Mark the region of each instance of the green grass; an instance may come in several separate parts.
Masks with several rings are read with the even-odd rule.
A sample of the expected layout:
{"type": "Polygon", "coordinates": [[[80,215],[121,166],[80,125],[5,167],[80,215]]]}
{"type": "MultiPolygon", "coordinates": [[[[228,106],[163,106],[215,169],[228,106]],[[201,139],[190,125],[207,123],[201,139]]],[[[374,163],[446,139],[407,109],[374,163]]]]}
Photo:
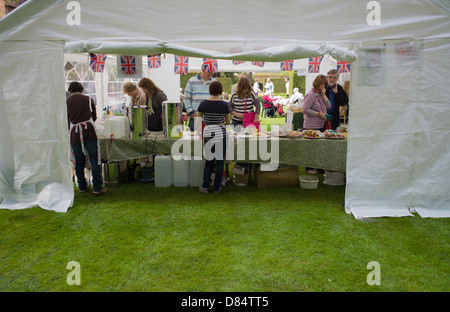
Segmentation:
{"type": "Polygon", "coordinates": [[[246,292],[261,291],[289,292],[308,291],[449,291],[449,219],[423,219],[419,217],[393,218],[380,218],[361,221],[344,212],[343,204],[345,187],[332,187],[320,183],[317,190],[305,190],[298,187],[259,188],[254,185],[239,188],[229,183],[221,194],[200,194],[196,188],[155,188],[153,183],[147,184],[136,182],[110,188],[109,195],[96,197],[91,194],[76,194],[74,205],[67,213],[57,213],[36,208],[12,211],[0,209],[0,291],[242,291],[246,292]],[[368,261],[378,261],[381,266],[381,286],[368,286],[366,279],[371,270],[366,269],[368,261]],[[69,286],[65,280],[70,272],[66,267],[70,261],[80,262],[81,285],[69,286]]]}
{"type": "MultiPolygon", "coordinates": [[[[269,118],[261,117],[261,113],[260,115],[260,119],[261,121],[260,123],[262,127],[262,130],[264,130],[264,126],[268,127],[267,128],[267,131],[271,131],[271,126],[274,125],[282,125],[286,123],[286,117],[281,117],[277,115],[276,116],[275,118],[269,118]]],[[[284,106],[283,109],[286,113],[286,106],[284,106]]]]}

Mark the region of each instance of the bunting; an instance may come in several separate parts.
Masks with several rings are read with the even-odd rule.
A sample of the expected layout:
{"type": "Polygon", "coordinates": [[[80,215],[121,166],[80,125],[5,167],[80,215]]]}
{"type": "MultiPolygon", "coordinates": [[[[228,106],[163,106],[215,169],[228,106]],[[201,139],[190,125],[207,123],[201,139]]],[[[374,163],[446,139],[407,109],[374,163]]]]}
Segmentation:
{"type": "Polygon", "coordinates": [[[293,60],[290,60],[286,61],[282,61],[280,65],[281,72],[282,71],[292,71],[293,65],[294,60],[293,62],[293,60]]]}
{"type": "Polygon", "coordinates": [[[252,65],[260,66],[258,67],[264,67],[264,62],[254,61],[253,60],[252,65]]]}
{"type": "Polygon", "coordinates": [[[203,58],[203,62],[202,67],[206,72],[214,72],[218,71],[218,64],[216,59],[213,59],[203,58]]]}
{"type": "Polygon", "coordinates": [[[174,73],[176,74],[187,75],[188,73],[188,67],[189,57],[175,55],[174,69],[174,73]]]}
{"type": "Polygon", "coordinates": [[[350,69],[351,63],[344,61],[337,61],[337,72],[340,73],[345,73],[350,72],[350,69]]]}
{"type": "Polygon", "coordinates": [[[323,58],[323,56],[319,56],[321,57],[311,57],[309,58],[309,62],[308,73],[319,73],[320,69],[320,65],[323,58]]]}
{"type": "Polygon", "coordinates": [[[104,66],[106,61],[107,55],[108,54],[98,54],[90,53],[90,67],[94,73],[95,72],[102,73],[104,70],[104,66]]]}
{"type": "Polygon", "coordinates": [[[148,60],[148,66],[150,69],[154,69],[162,67],[161,66],[161,54],[156,54],[158,55],[148,55],[147,62],[148,60]]]}
{"type": "Polygon", "coordinates": [[[121,71],[126,75],[135,75],[137,72],[136,62],[136,58],[135,56],[127,55],[121,55],[120,58],[121,71]]]}

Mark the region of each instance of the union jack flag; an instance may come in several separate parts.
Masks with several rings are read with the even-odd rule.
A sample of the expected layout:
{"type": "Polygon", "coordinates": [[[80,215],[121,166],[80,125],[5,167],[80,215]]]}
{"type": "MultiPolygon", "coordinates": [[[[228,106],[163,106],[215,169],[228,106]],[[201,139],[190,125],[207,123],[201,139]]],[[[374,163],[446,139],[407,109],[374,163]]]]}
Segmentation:
{"type": "Polygon", "coordinates": [[[202,67],[205,71],[209,72],[213,72],[218,71],[218,64],[216,59],[213,59],[203,58],[203,62],[202,67]]]}
{"type": "Polygon", "coordinates": [[[176,74],[187,75],[188,73],[188,67],[189,57],[175,55],[174,69],[174,73],[176,74]]]}
{"type": "Polygon", "coordinates": [[[126,75],[134,75],[137,73],[136,60],[135,56],[127,55],[121,55],[121,68],[122,72],[126,75]]]}
{"type": "Polygon", "coordinates": [[[383,66],[382,50],[380,49],[368,49],[366,53],[367,53],[366,58],[367,56],[367,66],[383,66]]]}
{"type": "Polygon", "coordinates": [[[158,55],[148,55],[147,61],[148,59],[148,65],[150,69],[159,68],[161,67],[161,54],[156,54],[158,55]]]}
{"type": "Polygon", "coordinates": [[[351,63],[344,61],[337,61],[337,72],[339,73],[343,73],[350,72],[350,69],[351,63]]]}
{"type": "Polygon", "coordinates": [[[395,45],[395,49],[397,56],[397,58],[398,62],[402,63],[411,62],[416,63],[419,59],[418,51],[417,50],[413,44],[414,43],[406,42],[400,42],[395,45]]]}
{"type": "Polygon", "coordinates": [[[237,65],[245,63],[245,61],[234,60],[233,59],[232,64],[237,65]]]}
{"type": "Polygon", "coordinates": [[[101,73],[104,71],[104,67],[107,56],[107,54],[98,54],[90,53],[90,68],[91,68],[93,72],[97,72],[101,73]]]}
{"type": "Polygon", "coordinates": [[[293,62],[295,61],[291,60],[288,60],[290,61],[282,61],[280,67],[281,71],[292,71],[293,66],[293,62]]]}
{"type": "Polygon", "coordinates": [[[253,65],[259,66],[260,67],[264,67],[264,62],[253,61],[252,64],[253,65]]]}
{"type": "Polygon", "coordinates": [[[323,58],[323,56],[319,56],[321,57],[311,57],[309,58],[309,62],[308,73],[319,73],[320,67],[321,62],[323,58]]]}

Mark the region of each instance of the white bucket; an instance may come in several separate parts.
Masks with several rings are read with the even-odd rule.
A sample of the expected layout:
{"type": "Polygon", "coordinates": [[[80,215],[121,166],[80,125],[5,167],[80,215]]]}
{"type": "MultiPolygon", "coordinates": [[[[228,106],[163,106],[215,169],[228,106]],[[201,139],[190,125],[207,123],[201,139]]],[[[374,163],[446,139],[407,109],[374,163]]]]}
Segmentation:
{"type": "Polygon", "coordinates": [[[318,185],[319,179],[317,176],[311,175],[300,175],[299,178],[301,188],[306,189],[316,189],[318,185]]]}
{"type": "Polygon", "coordinates": [[[172,184],[172,156],[170,155],[159,155],[155,157],[155,173],[154,171],[155,177],[155,187],[170,187],[172,184]]]}
{"type": "Polygon", "coordinates": [[[345,180],[344,182],[345,177],[345,173],[344,172],[332,171],[325,171],[323,183],[327,185],[336,186],[340,186],[345,185],[345,180]]]}

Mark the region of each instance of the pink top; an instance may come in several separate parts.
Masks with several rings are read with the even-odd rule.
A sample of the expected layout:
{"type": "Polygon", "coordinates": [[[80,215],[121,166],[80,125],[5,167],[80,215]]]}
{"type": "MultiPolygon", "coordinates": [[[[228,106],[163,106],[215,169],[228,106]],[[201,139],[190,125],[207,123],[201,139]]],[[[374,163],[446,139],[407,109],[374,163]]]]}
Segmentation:
{"type": "Polygon", "coordinates": [[[331,104],[329,100],[325,101],[319,93],[313,88],[305,97],[302,109],[304,115],[304,119],[303,128],[306,129],[322,129],[326,121],[320,117],[310,116],[315,114],[317,112],[326,114],[327,110],[331,108],[331,104]]]}

